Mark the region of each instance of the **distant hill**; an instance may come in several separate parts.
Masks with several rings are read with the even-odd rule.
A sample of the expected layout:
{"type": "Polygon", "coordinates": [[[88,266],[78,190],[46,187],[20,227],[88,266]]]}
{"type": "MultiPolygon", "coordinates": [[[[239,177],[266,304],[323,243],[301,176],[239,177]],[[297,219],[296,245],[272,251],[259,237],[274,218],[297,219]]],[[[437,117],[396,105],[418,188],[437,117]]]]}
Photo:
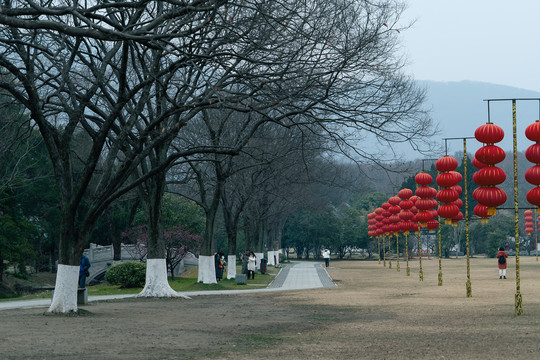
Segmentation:
{"type": "MultiPolygon", "coordinates": [[[[433,120],[439,124],[440,132],[437,136],[444,145],[444,138],[474,136],[475,129],[488,121],[488,107],[485,99],[501,99],[540,98],[540,92],[531,91],[508,86],[479,82],[468,81],[454,82],[417,81],[419,85],[427,90],[427,102],[426,106],[430,109],[433,120]]],[[[539,111],[540,107],[538,101],[529,101],[517,100],[517,109],[518,150],[523,151],[532,143],[524,135],[525,128],[531,123],[540,118],[539,111]]],[[[490,121],[502,127],[505,132],[505,139],[499,145],[506,151],[512,151],[512,101],[503,101],[499,102],[490,102],[490,121]]],[[[448,152],[451,154],[456,151],[462,150],[463,144],[459,141],[448,141],[448,152]]],[[[480,145],[472,138],[468,143],[468,152],[475,152],[480,145]]]]}

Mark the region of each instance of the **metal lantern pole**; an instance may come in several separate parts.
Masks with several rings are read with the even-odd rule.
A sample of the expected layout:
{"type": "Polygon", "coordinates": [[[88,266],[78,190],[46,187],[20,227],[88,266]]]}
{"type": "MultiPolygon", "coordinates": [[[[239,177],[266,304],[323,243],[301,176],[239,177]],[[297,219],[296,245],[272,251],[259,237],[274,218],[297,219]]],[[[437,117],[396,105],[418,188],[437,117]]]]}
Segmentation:
{"type": "MultiPolygon", "coordinates": [[[[476,137],[458,137],[454,138],[445,138],[444,140],[463,140],[463,163],[464,171],[463,169],[464,186],[465,212],[464,216],[465,220],[466,250],[467,277],[466,286],[466,297],[472,297],[472,289],[470,271],[470,259],[469,226],[469,218],[468,211],[469,207],[468,202],[468,188],[467,165],[467,139],[473,139],[476,137]]],[[[456,252],[456,258],[457,256],[457,250],[456,252]]]]}
{"type": "Polygon", "coordinates": [[[468,192],[467,169],[467,157],[466,138],[463,138],[464,155],[463,159],[464,169],[464,181],[465,215],[465,221],[466,243],[466,254],[467,272],[466,293],[466,297],[472,297],[472,287],[470,273],[470,268],[469,233],[469,226],[468,203],[468,192]]]}
{"type": "Polygon", "coordinates": [[[406,275],[409,276],[410,276],[409,258],[408,253],[408,235],[406,232],[405,237],[405,245],[406,263],[406,275]]]}
{"type": "Polygon", "coordinates": [[[379,265],[381,263],[380,248],[380,237],[377,237],[378,253],[378,261],[379,265]]]}
{"type": "Polygon", "coordinates": [[[515,234],[516,258],[516,283],[515,306],[515,315],[521,315],[523,311],[522,306],[522,296],[520,292],[520,273],[519,250],[519,235],[518,192],[518,184],[517,161],[517,127],[516,104],[516,99],[512,99],[512,109],[513,131],[513,145],[514,179],[514,200],[515,234]]]}
{"type": "Polygon", "coordinates": [[[396,268],[397,266],[397,272],[400,272],[399,255],[399,240],[398,236],[399,236],[397,232],[395,234],[396,239],[396,243],[397,259],[397,263],[396,268]]]}
{"type": "Polygon", "coordinates": [[[392,267],[392,263],[391,259],[392,261],[391,246],[391,235],[388,235],[388,245],[389,261],[389,269],[393,268],[392,267]]]}
{"type": "Polygon", "coordinates": [[[516,256],[516,282],[515,305],[515,314],[520,316],[523,312],[522,305],[522,296],[520,290],[520,267],[519,244],[519,221],[518,190],[518,177],[517,154],[517,118],[516,114],[517,100],[531,101],[540,101],[540,98],[520,98],[516,99],[485,99],[488,106],[488,122],[489,120],[489,106],[491,101],[512,101],[512,118],[513,140],[513,160],[514,182],[514,221],[516,256]]]}
{"type": "Polygon", "coordinates": [[[536,261],[538,261],[538,213],[537,208],[534,208],[534,218],[535,230],[534,235],[535,233],[535,241],[536,257],[536,261]]]}
{"type": "Polygon", "coordinates": [[[386,266],[386,252],[385,237],[386,236],[382,235],[383,254],[383,262],[385,268],[386,266]]]}

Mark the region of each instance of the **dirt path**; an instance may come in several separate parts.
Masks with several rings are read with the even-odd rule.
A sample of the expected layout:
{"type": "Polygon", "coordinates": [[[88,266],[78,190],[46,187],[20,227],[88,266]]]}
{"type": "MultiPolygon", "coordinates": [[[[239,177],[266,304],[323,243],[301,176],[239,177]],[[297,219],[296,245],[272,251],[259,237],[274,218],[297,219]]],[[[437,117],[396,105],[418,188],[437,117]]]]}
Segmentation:
{"type": "Polygon", "coordinates": [[[43,316],[43,309],[9,310],[0,312],[0,359],[298,359],[535,359],[540,357],[540,263],[533,257],[521,257],[521,278],[524,312],[522,316],[514,316],[515,274],[514,258],[509,259],[508,280],[498,280],[496,259],[471,259],[472,298],[465,297],[466,267],[465,260],[443,260],[444,285],[437,286],[438,260],[423,260],[425,281],[419,282],[417,261],[411,262],[411,277],[406,276],[405,263],[401,262],[401,272],[397,272],[395,259],[391,270],[375,262],[353,261],[332,261],[329,272],[339,286],[333,288],[274,293],[195,297],[191,300],[149,299],[133,299],[94,303],[83,308],[88,312],[80,316],[43,316]]]}

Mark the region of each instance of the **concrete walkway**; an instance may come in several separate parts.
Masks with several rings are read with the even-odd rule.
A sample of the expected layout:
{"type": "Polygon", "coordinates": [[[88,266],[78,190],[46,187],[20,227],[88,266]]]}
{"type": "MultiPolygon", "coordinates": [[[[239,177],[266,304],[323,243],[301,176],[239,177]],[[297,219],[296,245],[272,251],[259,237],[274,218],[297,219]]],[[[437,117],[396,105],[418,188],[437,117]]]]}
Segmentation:
{"type": "MultiPolygon", "coordinates": [[[[182,296],[188,297],[208,295],[243,294],[247,293],[284,291],[312,289],[330,287],[336,286],[321,263],[315,262],[308,262],[292,261],[290,264],[282,268],[272,283],[267,288],[239,290],[225,290],[195,291],[177,292],[182,296]]],[[[47,307],[50,306],[51,299],[34,299],[32,300],[6,301],[0,302],[0,310],[47,307]]],[[[137,296],[137,294],[125,294],[123,295],[112,295],[88,296],[88,302],[116,299],[128,298],[137,296]]]]}

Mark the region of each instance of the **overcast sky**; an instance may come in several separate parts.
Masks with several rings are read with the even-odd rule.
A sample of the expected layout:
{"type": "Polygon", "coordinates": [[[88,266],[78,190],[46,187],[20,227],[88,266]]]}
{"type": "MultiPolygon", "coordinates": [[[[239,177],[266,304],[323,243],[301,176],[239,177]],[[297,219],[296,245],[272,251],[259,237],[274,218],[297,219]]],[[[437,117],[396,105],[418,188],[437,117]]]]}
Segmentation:
{"type": "Polygon", "coordinates": [[[402,19],[404,23],[416,19],[416,23],[409,29],[401,33],[403,49],[410,63],[406,72],[418,80],[455,81],[470,80],[513,86],[530,90],[540,91],[540,0],[408,0],[408,7],[402,19]]]}

